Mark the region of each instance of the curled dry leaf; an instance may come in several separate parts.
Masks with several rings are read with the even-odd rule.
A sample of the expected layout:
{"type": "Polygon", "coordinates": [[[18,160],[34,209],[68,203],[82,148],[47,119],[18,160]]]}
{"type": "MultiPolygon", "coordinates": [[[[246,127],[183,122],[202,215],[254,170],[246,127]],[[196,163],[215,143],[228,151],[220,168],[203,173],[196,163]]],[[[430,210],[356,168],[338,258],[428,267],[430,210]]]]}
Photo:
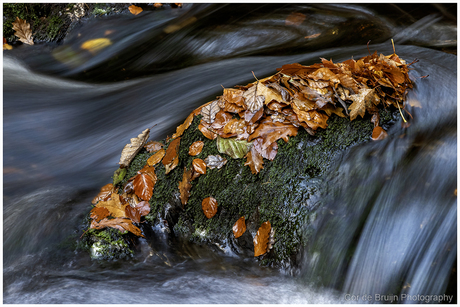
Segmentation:
{"type": "Polygon", "coordinates": [[[235,223],[232,229],[235,238],[238,238],[242,236],[246,230],[246,225],[244,216],[241,216],[235,223]]]}
{"type": "Polygon", "coordinates": [[[160,162],[163,158],[164,157],[166,152],[164,149],[161,149],[159,150],[147,160],[147,165],[150,166],[154,166],[160,162]]]}
{"type": "Polygon", "coordinates": [[[130,140],[130,144],[125,145],[124,149],[122,150],[121,157],[119,163],[121,168],[125,168],[128,167],[131,162],[137,154],[145,144],[149,136],[150,129],[145,129],[144,131],[135,138],[131,138],[130,140]]]}
{"type": "Polygon", "coordinates": [[[376,141],[377,140],[381,140],[385,139],[388,135],[386,131],[380,126],[376,126],[373,130],[372,136],[372,140],[376,141]]]}
{"type": "Polygon", "coordinates": [[[96,197],[92,199],[92,204],[95,204],[100,201],[105,201],[110,198],[111,195],[113,191],[113,185],[114,184],[110,183],[105,185],[100,189],[100,191],[96,197]]]}
{"type": "Polygon", "coordinates": [[[201,109],[202,120],[210,124],[213,123],[216,115],[220,110],[220,108],[218,104],[218,100],[215,100],[206,106],[201,109]]]}
{"type": "Polygon", "coordinates": [[[258,230],[256,235],[253,240],[254,244],[254,256],[257,257],[266,253],[267,251],[271,228],[271,225],[269,221],[267,221],[262,224],[258,230]]]}
{"type": "Polygon", "coordinates": [[[143,9],[137,6],[133,5],[132,5],[128,7],[129,11],[133,14],[136,15],[140,14],[143,10],[143,9]]]}
{"type": "Polygon", "coordinates": [[[103,219],[109,216],[110,214],[109,210],[107,208],[101,207],[94,207],[90,212],[90,218],[98,222],[103,219]]]}
{"type": "Polygon", "coordinates": [[[179,162],[178,153],[178,152],[180,145],[180,137],[179,137],[175,139],[169,144],[169,145],[166,151],[165,157],[163,158],[162,162],[165,167],[166,171],[165,173],[167,174],[177,166],[179,162]]]}
{"type": "Polygon", "coordinates": [[[144,147],[149,153],[154,153],[158,151],[163,148],[163,144],[159,142],[155,141],[150,141],[146,143],[144,147]]]}
{"type": "Polygon", "coordinates": [[[176,132],[172,137],[174,139],[183,135],[184,131],[190,126],[193,121],[194,117],[195,116],[193,112],[185,119],[184,123],[177,127],[176,132]]]}
{"type": "Polygon", "coordinates": [[[202,150],[204,146],[204,142],[202,141],[195,141],[189,148],[189,155],[194,156],[196,156],[201,153],[202,150]]]}
{"type": "Polygon", "coordinates": [[[144,237],[140,229],[134,225],[133,225],[131,220],[126,218],[121,218],[109,219],[105,218],[99,222],[97,222],[93,220],[91,224],[90,228],[95,229],[102,229],[108,227],[114,228],[119,230],[123,232],[128,231],[136,235],[137,236],[144,237]]]}
{"type": "Polygon", "coordinates": [[[32,30],[30,28],[30,24],[25,21],[27,20],[18,19],[20,18],[16,17],[16,21],[12,23],[13,27],[13,28],[16,32],[13,34],[18,37],[20,41],[26,44],[30,45],[34,45],[32,34],[32,30]]]}
{"type": "Polygon", "coordinates": [[[95,207],[101,208],[105,208],[109,211],[111,216],[114,217],[125,217],[125,210],[126,204],[122,204],[120,200],[120,196],[116,193],[112,193],[111,197],[109,200],[105,201],[99,201],[96,205],[95,207]]]}
{"type": "Polygon", "coordinates": [[[217,168],[219,169],[227,163],[227,160],[219,155],[209,155],[204,161],[206,164],[208,168],[212,169],[217,168]]]}
{"type": "Polygon", "coordinates": [[[252,112],[255,112],[262,108],[265,101],[265,97],[257,94],[257,90],[258,88],[259,82],[256,82],[256,84],[247,89],[244,93],[243,96],[245,100],[245,105],[246,109],[252,112]]]}
{"type": "Polygon", "coordinates": [[[180,182],[178,187],[180,192],[180,197],[182,205],[183,205],[187,204],[190,194],[191,185],[190,183],[192,174],[192,170],[187,170],[184,166],[184,171],[182,181],[180,182]]]}
{"type": "Polygon", "coordinates": [[[207,197],[209,198],[205,198],[202,202],[202,209],[205,215],[208,219],[212,218],[217,212],[217,205],[218,207],[217,201],[216,199],[212,197],[207,197]]]}

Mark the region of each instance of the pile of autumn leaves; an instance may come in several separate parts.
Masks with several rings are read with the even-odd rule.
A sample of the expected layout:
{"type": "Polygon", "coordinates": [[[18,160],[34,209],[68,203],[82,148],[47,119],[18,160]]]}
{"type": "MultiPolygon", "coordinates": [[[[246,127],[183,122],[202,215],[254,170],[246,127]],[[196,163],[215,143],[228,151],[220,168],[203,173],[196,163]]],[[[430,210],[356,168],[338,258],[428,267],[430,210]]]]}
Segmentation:
{"type": "MultiPolygon", "coordinates": [[[[289,138],[297,135],[298,129],[302,127],[313,136],[318,128],[326,129],[328,117],[334,114],[354,120],[358,115],[364,117],[366,112],[372,115],[372,120],[374,124],[373,139],[381,139],[387,134],[379,125],[377,105],[392,106],[404,109],[404,101],[407,89],[412,87],[408,74],[408,65],[394,53],[388,56],[373,54],[356,60],[351,59],[341,63],[334,63],[330,60],[322,59],[321,63],[305,66],[296,63],[282,66],[277,74],[247,85],[223,89],[223,95],[193,111],[177,129],[166,151],[161,143],[155,142],[146,143],[149,132],[148,128],[124,147],[120,161],[119,175],[124,170],[143,146],[150,152],[154,153],[137,175],[129,179],[123,188],[123,195],[118,195],[111,184],[104,186],[99,194],[92,202],[96,205],[91,212],[91,228],[112,227],[142,236],[141,231],[132,223],[140,223],[140,217],[149,213],[148,202],[152,196],[156,181],[155,166],[161,162],[164,166],[167,174],[179,164],[178,154],[181,136],[197,115],[203,115],[198,128],[206,138],[216,141],[218,151],[234,159],[246,158],[245,166],[249,166],[253,175],[263,170],[264,158],[271,161],[276,157],[278,149],[277,140],[282,139],[287,143],[289,138]]],[[[193,180],[199,176],[206,175],[206,168],[222,168],[228,160],[219,155],[210,155],[204,160],[194,159],[190,168],[184,168],[183,178],[178,187],[182,204],[187,204],[193,180]]],[[[264,255],[272,246],[274,233],[268,220],[259,229],[254,239],[254,256],[264,255]]],[[[209,219],[217,213],[218,201],[211,196],[202,201],[203,214],[209,219]]],[[[238,238],[246,231],[245,218],[241,216],[233,227],[234,236],[238,238]]],[[[204,145],[203,141],[196,141],[189,147],[189,155],[195,156],[200,153],[204,145]]]]}

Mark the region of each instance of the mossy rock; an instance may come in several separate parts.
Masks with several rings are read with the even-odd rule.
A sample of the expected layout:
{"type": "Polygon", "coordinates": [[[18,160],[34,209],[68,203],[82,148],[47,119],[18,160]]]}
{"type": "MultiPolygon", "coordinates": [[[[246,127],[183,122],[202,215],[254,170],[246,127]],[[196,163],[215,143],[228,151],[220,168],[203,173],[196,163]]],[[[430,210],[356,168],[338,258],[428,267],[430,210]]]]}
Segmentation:
{"type": "MultiPolygon", "coordinates": [[[[179,165],[167,175],[161,162],[155,166],[155,172],[158,179],[155,185],[153,195],[150,201],[151,211],[145,220],[153,227],[167,225],[172,235],[198,244],[211,244],[244,257],[254,257],[253,237],[263,222],[270,221],[272,227],[275,231],[273,248],[266,254],[258,257],[262,264],[267,265],[290,267],[295,265],[299,249],[306,244],[310,231],[309,226],[314,219],[316,210],[321,206],[321,185],[328,184],[321,181],[321,177],[339,155],[351,147],[371,140],[373,126],[368,115],[353,121],[333,115],[329,118],[327,129],[318,129],[316,136],[311,136],[304,129],[299,129],[298,135],[290,138],[288,143],[278,140],[278,153],[273,161],[264,160],[264,168],[256,175],[252,174],[250,168],[244,165],[246,159],[234,159],[218,152],[216,141],[205,138],[197,128],[201,118],[199,114],[181,137],[179,155],[179,165]],[[229,161],[220,169],[207,169],[207,173],[192,181],[190,198],[185,206],[181,205],[178,186],[185,168],[189,169],[194,158],[204,159],[209,155],[216,155],[218,153],[229,161]],[[218,201],[218,210],[215,216],[209,219],[204,215],[202,208],[202,200],[210,195],[218,201]],[[245,216],[247,229],[244,235],[235,240],[232,230],[233,225],[241,216],[245,216]],[[189,147],[194,141],[204,141],[204,148],[198,156],[193,157],[188,154],[189,147]]],[[[145,165],[148,158],[154,154],[142,149],[131,163],[124,179],[116,186],[120,188],[145,165]]],[[[386,129],[398,118],[397,110],[383,109],[380,112],[380,123],[386,129]]],[[[164,141],[166,149],[168,142],[164,141]]],[[[125,237],[132,236],[126,233],[125,237]]]]}

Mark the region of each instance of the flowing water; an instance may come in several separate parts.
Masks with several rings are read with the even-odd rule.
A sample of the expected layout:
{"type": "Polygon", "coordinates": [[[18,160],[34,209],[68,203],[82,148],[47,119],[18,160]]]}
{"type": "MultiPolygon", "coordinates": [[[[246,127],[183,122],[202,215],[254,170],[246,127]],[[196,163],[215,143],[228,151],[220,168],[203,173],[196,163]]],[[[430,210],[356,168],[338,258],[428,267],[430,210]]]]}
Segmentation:
{"type": "Polygon", "coordinates": [[[412,295],[456,294],[457,221],[456,194],[457,172],[457,56],[418,46],[439,47],[456,45],[456,28],[444,18],[453,18],[443,5],[405,11],[406,7],[342,5],[277,5],[257,4],[221,5],[186,5],[181,9],[147,12],[138,16],[126,14],[85,21],[71,32],[61,45],[21,46],[3,54],[3,90],[3,299],[6,303],[359,303],[363,295],[388,295],[402,293],[412,295]],[[172,132],[193,109],[220,94],[222,88],[252,82],[252,70],[259,79],[272,74],[283,64],[296,62],[307,64],[318,62],[320,57],[331,58],[336,62],[367,55],[366,43],[372,39],[370,49],[387,54],[392,53],[390,37],[395,37],[397,54],[408,61],[419,58],[410,74],[416,86],[408,95],[413,122],[407,130],[398,123],[391,128],[387,139],[355,147],[346,152],[328,174],[319,179],[324,183],[322,205],[313,224],[314,235],[299,256],[299,267],[290,274],[271,268],[260,267],[254,259],[243,259],[231,253],[178,241],[157,229],[152,230],[153,240],[141,240],[135,258],[129,261],[106,262],[91,260],[88,254],[75,249],[75,242],[82,233],[81,224],[99,187],[109,182],[123,146],[144,129],[152,126],[151,139],[161,139],[172,132]],[[97,53],[79,49],[84,41],[102,37],[109,38],[112,44],[97,53]],[[300,12],[308,18],[300,25],[286,25],[286,17],[293,12],[300,12]],[[438,14],[422,14],[424,9],[438,14]]]}

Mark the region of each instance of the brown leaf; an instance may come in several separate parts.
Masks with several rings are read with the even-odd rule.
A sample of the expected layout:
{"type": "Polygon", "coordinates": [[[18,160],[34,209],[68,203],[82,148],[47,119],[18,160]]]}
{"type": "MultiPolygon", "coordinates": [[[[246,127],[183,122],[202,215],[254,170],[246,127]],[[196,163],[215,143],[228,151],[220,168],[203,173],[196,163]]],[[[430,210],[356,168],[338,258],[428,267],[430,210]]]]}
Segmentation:
{"type": "Polygon", "coordinates": [[[373,130],[372,136],[372,140],[376,141],[377,140],[381,140],[385,139],[388,135],[386,131],[380,126],[376,126],[373,130]]]}
{"type": "Polygon", "coordinates": [[[217,168],[219,169],[227,163],[227,160],[219,155],[209,155],[204,161],[208,168],[212,169],[217,168]]]}
{"type": "Polygon", "coordinates": [[[241,216],[235,223],[232,229],[235,238],[238,238],[242,236],[246,230],[246,225],[244,216],[241,216]]]}
{"type": "Polygon", "coordinates": [[[148,174],[144,172],[145,173],[138,173],[134,179],[133,182],[133,187],[136,195],[143,200],[148,201],[149,201],[153,194],[154,182],[151,176],[148,174]]]}
{"type": "Polygon", "coordinates": [[[194,113],[192,112],[186,119],[183,124],[177,127],[176,132],[172,137],[174,139],[183,135],[184,131],[190,126],[193,121],[194,117],[194,113]]]}
{"type": "Polygon", "coordinates": [[[349,110],[351,110],[350,115],[350,121],[354,120],[359,114],[362,117],[364,117],[366,110],[371,108],[375,104],[379,103],[380,99],[375,93],[374,89],[368,89],[362,88],[364,89],[360,89],[359,93],[354,95],[349,96],[353,103],[349,106],[349,110]]]}
{"type": "MultiPolygon", "coordinates": [[[[194,159],[192,162],[193,169],[194,173],[200,174],[202,175],[206,174],[206,166],[207,166],[205,162],[201,159],[194,159]]],[[[194,179],[192,176],[192,180],[194,179]]]]}
{"type": "Polygon", "coordinates": [[[254,256],[257,257],[266,253],[267,251],[268,243],[270,234],[271,226],[270,222],[268,221],[262,224],[258,230],[256,235],[253,240],[254,244],[254,256]]]}
{"type": "Polygon", "coordinates": [[[259,84],[257,86],[257,95],[260,95],[266,98],[264,100],[265,104],[267,104],[274,100],[280,102],[288,103],[283,100],[283,98],[277,91],[270,88],[259,82],[259,84]]]}
{"type": "Polygon", "coordinates": [[[207,105],[201,109],[202,120],[210,124],[213,123],[216,115],[220,110],[220,108],[218,104],[218,100],[214,100],[208,105],[207,105]]]}
{"type": "Polygon", "coordinates": [[[244,128],[246,125],[246,123],[244,119],[239,119],[241,120],[236,119],[232,119],[224,126],[223,131],[226,134],[232,134],[237,133],[235,134],[240,134],[244,132],[244,128]]]}
{"type": "Polygon", "coordinates": [[[107,209],[112,217],[125,217],[125,209],[126,205],[121,203],[120,198],[120,196],[116,193],[112,193],[111,197],[109,200],[105,201],[99,201],[96,205],[95,207],[102,208],[102,207],[107,209]]]}
{"type": "Polygon", "coordinates": [[[245,110],[243,114],[242,112],[242,116],[240,115],[241,118],[244,118],[245,121],[251,125],[252,125],[256,122],[263,116],[264,112],[263,108],[261,108],[261,109],[255,112],[252,112],[248,110],[245,110]]]}
{"type": "Polygon", "coordinates": [[[134,5],[132,5],[128,7],[129,11],[133,14],[136,15],[140,14],[143,10],[143,9],[134,5]]]}
{"type": "Polygon", "coordinates": [[[202,133],[205,137],[211,140],[215,139],[217,137],[217,133],[212,133],[214,132],[210,131],[210,124],[209,124],[202,120],[199,125],[198,128],[202,133]]]}
{"type": "Polygon", "coordinates": [[[258,137],[263,137],[264,141],[262,148],[267,148],[271,144],[281,138],[287,143],[289,139],[288,136],[296,136],[297,134],[298,128],[294,127],[291,123],[282,122],[284,123],[277,122],[273,122],[270,118],[265,119],[256,129],[253,134],[250,135],[248,142],[258,137]]]}
{"type": "Polygon", "coordinates": [[[102,229],[108,227],[114,228],[119,230],[123,232],[125,231],[129,231],[137,236],[144,237],[140,229],[134,225],[133,225],[131,220],[126,218],[121,218],[109,219],[105,218],[99,222],[97,222],[93,220],[91,224],[90,228],[95,229],[102,229]]]}
{"type": "Polygon", "coordinates": [[[190,194],[191,185],[190,183],[192,170],[191,169],[187,171],[187,170],[184,166],[184,171],[182,181],[179,182],[179,186],[178,186],[180,193],[180,197],[182,205],[183,205],[187,204],[190,194]]]}
{"type": "Polygon", "coordinates": [[[244,165],[250,167],[252,173],[255,174],[259,173],[262,168],[263,170],[263,159],[260,153],[256,150],[254,146],[253,145],[250,152],[246,155],[247,161],[244,165]]]}
{"type": "Polygon", "coordinates": [[[258,94],[258,88],[260,84],[260,82],[256,82],[256,84],[252,86],[245,91],[243,95],[245,102],[246,109],[252,112],[255,112],[262,108],[265,100],[264,96],[258,94]]]}
{"type": "Polygon", "coordinates": [[[165,155],[166,151],[162,148],[158,151],[147,160],[147,165],[151,166],[155,166],[157,164],[162,160],[165,155]]]}
{"type": "Polygon", "coordinates": [[[163,158],[162,162],[165,167],[166,171],[165,173],[167,174],[177,166],[179,161],[178,155],[178,151],[180,146],[180,141],[181,137],[174,139],[169,145],[166,151],[165,157],[163,158]]]}
{"type": "Polygon", "coordinates": [[[308,77],[316,81],[320,80],[331,81],[335,83],[339,83],[341,81],[340,80],[335,73],[332,72],[329,68],[325,67],[317,69],[315,72],[314,72],[308,75],[308,77]]]}
{"type": "Polygon", "coordinates": [[[27,20],[18,19],[20,18],[16,17],[16,21],[12,23],[13,27],[13,28],[16,32],[13,34],[18,37],[20,41],[26,44],[30,45],[34,45],[32,34],[32,30],[30,28],[30,24],[25,21],[27,20]]]}
{"type": "Polygon", "coordinates": [[[313,110],[306,112],[297,109],[296,105],[293,105],[293,109],[294,111],[297,115],[299,120],[305,122],[311,129],[315,130],[319,127],[326,129],[328,125],[327,126],[327,122],[328,116],[319,112],[315,110],[313,110]]]}
{"type": "Polygon", "coordinates": [[[144,131],[135,138],[131,138],[130,140],[130,144],[125,145],[124,149],[122,150],[121,157],[119,163],[122,169],[128,167],[131,162],[137,154],[142,148],[145,144],[149,136],[150,129],[145,129],[144,131]]]}
{"type": "Polygon", "coordinates": [[[243,98],[244,91],[239,89],[228,88],[224,88],[222,98],[229,103],[242,107],[244,106],[244,96],[243,98]]]}
{"type": "Polygon", "coordinates": [[[232,119],[233,115],[222,110],[216,114],[214,122],[211,124],[211,128],[217,132],[217,130],[221,129],[232,119]]]}
{"type": "Polygon", "coordinates": [[[303,23],[306,18],[306,15],[299,12],[294,12],[290,14],[289,14],[287,18],[285,20],[285,25],[288,26],[297,26],[303,23]]]}
{"type": "Polygon", "coordinates": [[[212,197],[207,197],[209,198],[205,198],[202,202],[202,209],[205,215],[208,219],[212,218],[217,212],[217,207],[218,205],[216,199],[215,199],[212,197]]]}
{"type": "Polygon", "coordinates": [[[114,184],[110,183],[105,185],[100,189],[100,191],[97,196],[93,198],[92,203],[92,204],[96,204],[99,201],[106,201],[111,195],[113,191],[113,185],[114,184]]]}
{"type": "Polygon", "coordinates": [[[262,157],[271,161],[273,161],[276,156],[278,148],[277,142],[274,142],[271,144],[266,148],[262,148],[263,140],[262,138],[256,138],[254,141],[253,146],[261,155],[262,157]]]}
{"type": "Polygon", "coordinates": [[[109,216],[110,214],[109,210],[107,208],[101,207],[94,207],[90,212],[90,218],[98,222],[103,219],[109,216]]]}
{"type": "Polygon", "coordinates": [[[189,155],[194,156],[196,156],[201,153],[202,149],[203,149],[204,143],[203,141],[197,141],[193,143],[192,144],[189,148],[189,155]]]}
{"type": "Polygon", "coordinates": [[[140,220],[141,216],[139,211],[129,205],[125,207],[125,213],[126,217],[130,218],[133,222],[138,223],[140,223],[140,220]]]}

